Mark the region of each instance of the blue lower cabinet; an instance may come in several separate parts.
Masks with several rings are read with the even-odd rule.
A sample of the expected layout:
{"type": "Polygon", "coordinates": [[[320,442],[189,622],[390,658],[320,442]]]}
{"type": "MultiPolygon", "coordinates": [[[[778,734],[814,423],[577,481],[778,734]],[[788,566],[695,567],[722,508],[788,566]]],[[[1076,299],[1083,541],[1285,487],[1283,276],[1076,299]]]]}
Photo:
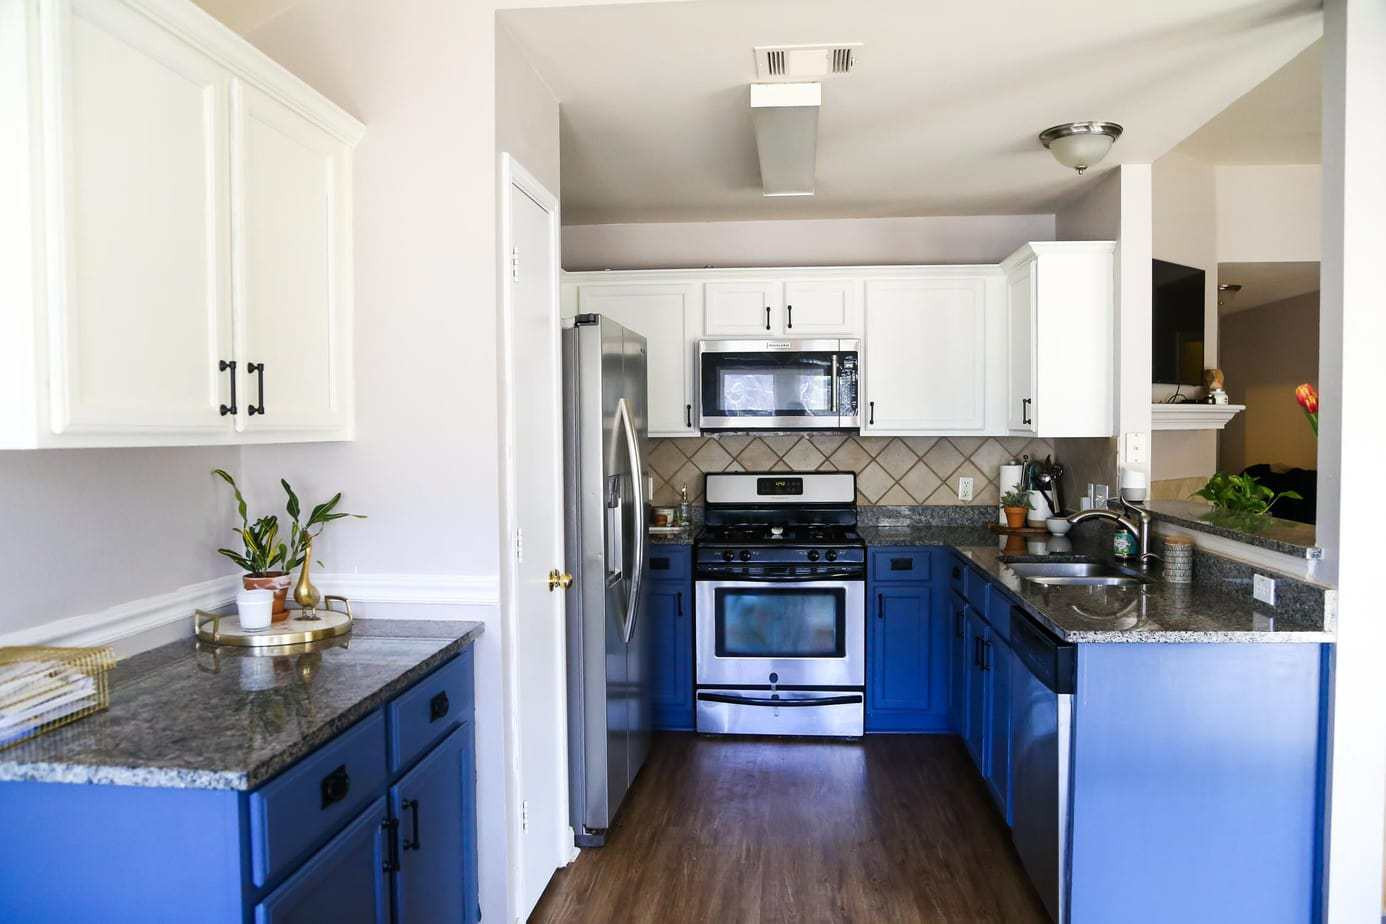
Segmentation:
{"type": "Polygon", "coordinates": [[[651,555],[652,576],[645,617],[649,622],[651,636],[653,725],[656,729],[686,731],[694,729],[693,666],[693,605],[692,584],[688,577],[691,553],[686,546],[661,547],[651,555]],[[656,563],[665,566],[657,569],[653,567],[656,563]]]}
{"type": "Polygon", "coordinates": [[[987,722],[992,691],[983,668],[984,648],[990,637],[990,631],[985,621],[968,605],[964,611],[964,671],[965,703],[964,742],[979,772],[985,777],[988,771],[987,756],[988,733],[987,722]]]}
{"type": "Polygon", "coordinates": [[[390,789],[389,802],[397,839],[395,886],[396,921],[401,924],[477,920],[477,870],[472,854],[476,842],[474,785],[475,775],[474,741],[471,726],[464,726],[450,735],[390,789]]]}
{"type": "Polygon", "coordinates": [[[946,598],[946,610],[948,615],[949,647],[948,667],[949,683],[949,717],[951,730],[964,737],[967,733],[967,708],[966,605],[962,597],[950,589],[946,598]]]}
{"type": "Polygon", "coordinates": [[[391,849],[388,842],[391,832],[386,823],[385,799],[380,798],[273,892],[254,908],[255,924],[307,924],[322,921],[386,924],[390,919],[386,869],[391,849]]]}
{"type": "Polygon", "coordinates": [[[867,599],[867,678],[864,728],[869,732],[941,732],[949,729],[948,657],[950,625],[936,604],[936,584],[907,577],[931,574],[929,550],[911,549],[873,549],[867,599]]]}
{"type": "Polygon", "coordinates": [[[996,632],[991,632],[983,647],[982,668],[983,681],[988,688],[985,733],[987,754],[985,779],[990,793],[1008,824],[1012,823],[1011,800],[1012,757],[1011,752],[1011,650],[996,632]]]}

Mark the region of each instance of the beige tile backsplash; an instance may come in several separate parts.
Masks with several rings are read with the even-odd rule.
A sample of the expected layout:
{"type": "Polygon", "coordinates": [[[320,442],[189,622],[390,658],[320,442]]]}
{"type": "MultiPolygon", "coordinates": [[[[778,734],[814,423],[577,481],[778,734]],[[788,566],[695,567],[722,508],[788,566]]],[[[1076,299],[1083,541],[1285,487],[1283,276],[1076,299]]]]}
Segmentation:
{"type": "Polygon", "coordinates": [[[1051,442],[1020,437],[867,437],[825,433],[808,434],[740,435],[649,440],[647,467],[654,478],[654,503],[661,505],[678,503],[680,485],[687,485],[692,502],[702,502],[703,473],[737,471],[856,471],[859,505],[956,505],[961,503],[956,492],[959,477],[974,478],[973,504],[997,504],[999,465],[1024,453],[1041,460],[1055,451],[1051,442]]]}

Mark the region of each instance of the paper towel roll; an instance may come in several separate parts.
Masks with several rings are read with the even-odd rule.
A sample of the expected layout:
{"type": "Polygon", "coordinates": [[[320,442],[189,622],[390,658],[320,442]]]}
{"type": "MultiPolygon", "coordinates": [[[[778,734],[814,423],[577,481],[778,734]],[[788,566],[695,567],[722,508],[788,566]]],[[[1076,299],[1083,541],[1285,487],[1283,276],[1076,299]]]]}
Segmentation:
{"type": "MultiPolygon", "coordinates": [[[[1019,487],[1023,470],[1023,466],[1019,464],[1000,465],[998,484],[1002,495],[1019,487]]],[[[998,504],[998,523],[1004,527],[1007,522],[1004,512],[998,504]]]]}

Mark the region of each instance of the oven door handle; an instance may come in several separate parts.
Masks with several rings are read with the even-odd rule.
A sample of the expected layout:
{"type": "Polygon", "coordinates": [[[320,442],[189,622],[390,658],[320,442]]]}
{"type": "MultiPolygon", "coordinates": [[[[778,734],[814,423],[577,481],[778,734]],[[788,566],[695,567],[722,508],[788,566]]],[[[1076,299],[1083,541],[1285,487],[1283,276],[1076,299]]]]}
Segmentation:
{"type": "Polygon", "coordinates": [[[786,699],[770,699],[759,697],[750,697],[717,692],[701,691],[696,695],[700,701],[716,702],[729,704],[768,707],[803,707],[837,705],[854,705],[863,703],[863,694],[856,693],[837,695],[808,699],[804,698],[786,699]]]}
{"type": "Polygon", "coordinates": [[[788,583],[805,583],[809,584],[825,581],[865,581],[865,575],[860,571],[843,570],[831,572],[821,572],[810,575],[760,575],[730,574],[710,574],[700,575],[696,580],[704,582],[729,582],[757,584],[788,583]]]}

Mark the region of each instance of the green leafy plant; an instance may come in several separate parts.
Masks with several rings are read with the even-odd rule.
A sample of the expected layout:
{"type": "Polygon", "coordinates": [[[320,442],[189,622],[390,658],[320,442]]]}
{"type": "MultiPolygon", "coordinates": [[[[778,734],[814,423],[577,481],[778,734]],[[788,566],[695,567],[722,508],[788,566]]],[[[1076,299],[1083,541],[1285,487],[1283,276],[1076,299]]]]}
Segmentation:
{"type": "Polygon", "coordinates": [[[212,473],[227,483],[233,490],[242,526],[233,530],[242,538],[243,551],[224,548],[218,549],[218,553],[228,558],[252,576],[264,576],[273,572],[283,572],[288,553],[288,545],[278,541],[278,519],[274,516],[263,516],[251,523],[248,518],[247,504],[233,477],[223,469],[215,469],[212,473]]]}
{"type": "Polygon", "coordinates": [[[1277,494],[1270,488],[1259,483],[1254,476],[1217,471],[1195,495],[1208,501],[1214,508],[1213,518],[1253,527],[1259,524],[1278,501],[1284,498],[1296,500],[1301,499],[1301,495],[1294,491],[1284,491],[1277,494]]]}
{"type": "Polygon", "coordinates": [[[1002,494],[1000,501],[1003,507],[1022,507],[1026,509],[1032,509],[1032,505],[1030,499],[1028,491],[1019,487],[1013,489],[1002,494]]]}
{"type": "Polygon", "coordinates": [[[286,510],[291,519],[288,565],[289,570],[299,567],[305,560],[310,541],[320,535],[327,524],[338,519],[347,518],[366,519],[365,515],[337,512],[336,508],[343,495],[339,492],[328,500],[313,507],[305,522],[300,522],[301,510],[300,500],[286,479],[281,479],[281,484],[287,496],[286,510]]]}

